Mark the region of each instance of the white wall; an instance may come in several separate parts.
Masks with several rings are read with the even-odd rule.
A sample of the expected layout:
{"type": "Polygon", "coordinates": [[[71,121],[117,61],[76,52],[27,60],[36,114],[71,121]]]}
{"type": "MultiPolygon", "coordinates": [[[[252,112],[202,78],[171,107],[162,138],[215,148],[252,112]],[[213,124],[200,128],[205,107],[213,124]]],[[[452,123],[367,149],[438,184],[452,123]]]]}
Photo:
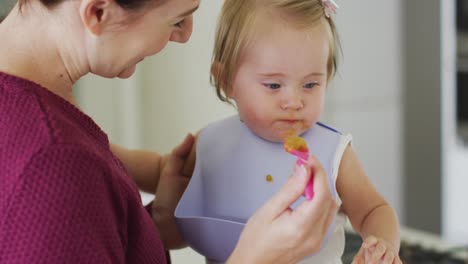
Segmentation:
{"type": "Polygon", "coordinates": [[[196,132],[208,123],[223,117],[236,113],[232,107],[219,101],[216,96],[215,90],[209,83],[209,74],[216,19],[223,1],[202,1],[199,10],[195,13],[194,22],[194,31],[189,42],[183,45],[172,43],[158,55],[148,61],[144,69],[144,82],[142,102],[144,121],[144,141],[147,147],[164,151],[169,151],[177,143],[182,140],[188,132],[196,132]]]}
{"type": "MultiPolygon", "coordinates": [[[[354,137],[354,145],[370,177],[377,187],[402,216],[401,166],[401,98],[402,82],[401,63],[401,0],[391,1],[360,0],[358,4],[352,1],[338,1],[341,8],[336,16],[344,53],[344,59],[339,67],[339,73],[329,92],[324,120],[343,131],[352,133],[354,137]]],[[[83,108],[98,120],[114,141],[129,146],[134,146],[167,152],[184,137],[187,132],[195,132],[210,122],[232,114],[234,110],[217,99],[214,89],[209,84],[209,69],[216,17],[223,1],[202,1],[200,9],[196,12],[193,37],[188,44],[183,46],[172,44],[158,56],[145,60],[137,76],[123,85],[118,81],[102,81],[87,77],[80,85],[89,87],[78,92],[85,104],[83,108]],[[121,122],[121,113],[126,111],[142,115],[140,131],[127,131],[128,127],[135,124],[130,117],[125,122],[121,122]],[[137,97],[141,105],[136,109],[121,109],[118,104],[134,105],[137,97]],[[122,95],[130,90],[138,94],[131,99],[122,95]],[[132,142],[130,134],[142,137],[132,142]],[[141,87],[122,87],[136,84],[141,87]]],[[[174,263],[203,263],[202,258],[189,249],[183,249],[172,254],[174,263]]]]}
{"type": "Polygon", "coordinates": [[[78,84],[78,89],[75,90],[81,108],[91,116],[103,129],[108,135],[111,142],[120,144],[130,148],[139,148],[144,147],[142,137],[142,129],[141,102],[141,90],[136,87],[142,87],[141,80],[141,72],[137,72],[133,77],[127,80],[111,79],[106,79],[91,75],[85,77],[80,80],[78,84]]]}
{"type": "Polygon", "coordinates": [[[326,118],[331,123],[343,131],[352,133],[354,138],[354,146],[358,153],[369,176],[379,190],[396,210],[401,219],[404,219],[402,207],[403,198],[402,185],[402,127],[402,71],[402,10],[401,1],[384,1],[362,0],[358,2],[352,1],[338,1],[340,8],[339,13],[336,17],[337,25],[341,38],[344,57],[334,84],[330,89],[326,118]]]}

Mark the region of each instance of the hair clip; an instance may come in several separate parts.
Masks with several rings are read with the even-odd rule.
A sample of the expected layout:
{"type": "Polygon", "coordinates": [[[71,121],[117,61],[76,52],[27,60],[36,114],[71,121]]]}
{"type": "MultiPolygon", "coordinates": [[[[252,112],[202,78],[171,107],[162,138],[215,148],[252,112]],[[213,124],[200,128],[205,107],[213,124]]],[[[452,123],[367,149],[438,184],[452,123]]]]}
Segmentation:
{"type": "Polygon", "coordinates": [[[336,14],[336,10],[340,7],[332,0],[321,0],[323,7],[324,5],[325,10],[325,14],[328,19],[330,17],[332,13],[335,14],[336,14]]]}

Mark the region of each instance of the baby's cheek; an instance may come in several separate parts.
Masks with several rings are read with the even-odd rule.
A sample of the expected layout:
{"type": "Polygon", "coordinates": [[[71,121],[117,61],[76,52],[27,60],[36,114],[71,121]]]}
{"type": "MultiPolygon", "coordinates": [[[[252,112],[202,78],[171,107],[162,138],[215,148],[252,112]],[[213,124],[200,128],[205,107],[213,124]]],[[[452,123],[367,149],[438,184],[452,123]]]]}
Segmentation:
{"type": "Polygon", "coordinates": [[[304,123],[304,127],[309,128],[313,126],[314,124],[320,120],[321,114],[320,112],[312,112],[305,118],[307,118],[304,123]]]}
{"type": "Polygon", "coordinates": [[[256,125],[260,124],[264,122],[264,117],[265,113],[263,113],[254,107],[250,106],[246,106],[248,107],[242,107],[244,108],[240,111],[241,117],[245,121],[249,121],[247,122],[251,125],[256,125]]]}

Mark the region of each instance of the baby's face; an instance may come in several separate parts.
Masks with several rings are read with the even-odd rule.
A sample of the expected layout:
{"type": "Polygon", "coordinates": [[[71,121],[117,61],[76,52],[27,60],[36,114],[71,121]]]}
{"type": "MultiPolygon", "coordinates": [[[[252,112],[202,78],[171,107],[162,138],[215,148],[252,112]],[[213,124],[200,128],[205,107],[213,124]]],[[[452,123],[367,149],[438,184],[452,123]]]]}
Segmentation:
{"type": "Polygon", "coordinates": [[[325,90],[327,83],[327,62],[329,54],[329,45],[326,32],[319,26],[312,29],[304,29],[300,30],[273,22],[269,30],[265,30],[252,41],[253,45],[245,50],[237,73],[234,79],[231,92],[228,96],[235,101],[241,118],[254,133],[267,140],[281,143],[287,135],[293,134],[300,135],[317,122],[323,109],[325,90]]]}

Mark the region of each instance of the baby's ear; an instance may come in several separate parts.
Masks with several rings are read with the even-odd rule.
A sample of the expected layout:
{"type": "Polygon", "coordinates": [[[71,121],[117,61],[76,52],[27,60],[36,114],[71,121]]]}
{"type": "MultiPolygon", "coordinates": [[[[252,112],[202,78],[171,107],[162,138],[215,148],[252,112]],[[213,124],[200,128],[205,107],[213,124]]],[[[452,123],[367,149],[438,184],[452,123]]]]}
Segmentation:
{"type": "Polygon", "coordinates": [[[122,17],[116,17],[124,15],[124,10],[113,0],[82,0],[80,4],[80,15],[83,23],[86,28],[94,35],[100,35],[108,27],[115,25],[115,21],[122,21],[122,17]]]}
{"type": "Polygon", "coordinates": [[[219,87],[220,86],[227,97],[232,99],[232,93],[231,89],[228,89],[228,87],[225,73],[224,72],[224,67],[222,63],[218,62],[213,62],[211,66],[211,75],[215,80],[219,87]]]}

